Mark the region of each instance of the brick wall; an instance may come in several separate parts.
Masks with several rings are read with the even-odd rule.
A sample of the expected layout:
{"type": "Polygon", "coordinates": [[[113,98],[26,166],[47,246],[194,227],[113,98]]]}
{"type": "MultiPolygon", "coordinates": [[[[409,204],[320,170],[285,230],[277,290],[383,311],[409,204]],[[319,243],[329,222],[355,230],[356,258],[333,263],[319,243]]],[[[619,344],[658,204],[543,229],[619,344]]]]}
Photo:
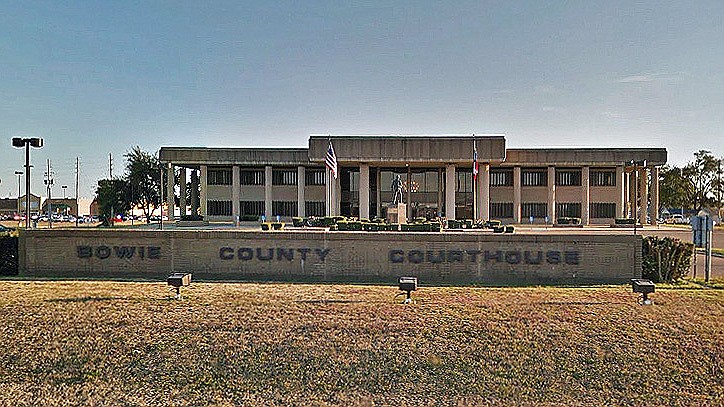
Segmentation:
{"type": "Polygon", "coordinates": [[[143,277],[158,279],[173,271],[193,272],[196,279],[331,281],[395,282],[399,275],[417,275],[422,283],[507,285],[623,283],[641,274],[641,236],[621,235],[521,234],[501,235],[455,232],[435,233],[341,232],[304,231],[300,232],[188,231],[93,230],[31,230],[20,234],[20,274],[27,276],[94,277],[111,278],[143,277]]]}

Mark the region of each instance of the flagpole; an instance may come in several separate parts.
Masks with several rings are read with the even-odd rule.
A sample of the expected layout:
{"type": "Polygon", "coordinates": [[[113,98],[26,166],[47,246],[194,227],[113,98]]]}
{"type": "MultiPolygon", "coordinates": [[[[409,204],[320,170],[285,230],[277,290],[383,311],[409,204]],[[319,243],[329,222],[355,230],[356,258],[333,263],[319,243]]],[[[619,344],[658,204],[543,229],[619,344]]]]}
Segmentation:
{"type": "Polygon", "coordinates": [[[475,138],[475,134],[473,134],[473,155],[474,153],[473,169],[472,173],[473,177],[472,181],[473,195],[473,224],[477,223],[476,222],[477,216],[477,198],[476,200],[477,194],[477,176],[475,173],[475,168],[476,162],[475,164],[476,156],[475,158],[476,147],[475,138]]]}

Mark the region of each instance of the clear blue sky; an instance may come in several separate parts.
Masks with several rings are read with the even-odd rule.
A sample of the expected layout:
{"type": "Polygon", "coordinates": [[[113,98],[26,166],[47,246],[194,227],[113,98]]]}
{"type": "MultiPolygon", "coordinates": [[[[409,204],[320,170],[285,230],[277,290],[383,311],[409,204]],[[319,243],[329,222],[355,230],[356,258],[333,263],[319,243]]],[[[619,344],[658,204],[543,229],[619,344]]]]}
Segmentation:
{"type": "Polygon", "coordinates": [[[42,179],[46,159],[51,158],[57,178],[53,196],[62,196],[61,184],[73,189],[75,156],[81,157],[81,196],[90,197],[98,179],[108,175],[108,154],[113,152],[115,175],[123,170],[122,154],[134,145],[156,152],[160,146],[305,146],[309,133],[381,134],[506,133],[509,147],[578,146],[605,147],[667,147],[672,164],[684,164],[700,147],[724,156],[724,1],[636,2],[628,1],[431,1],[401,2],[279,1],[173,1],[31,1],[5,2],[0,6],[0,134],[6,140],[0,150],[0,197],[17,194],[15,171],[22,168],[23,153],[10,147],[11,136],[41,136],[47,147],[33,151],[33,192],[43,192],[42,179]]]}

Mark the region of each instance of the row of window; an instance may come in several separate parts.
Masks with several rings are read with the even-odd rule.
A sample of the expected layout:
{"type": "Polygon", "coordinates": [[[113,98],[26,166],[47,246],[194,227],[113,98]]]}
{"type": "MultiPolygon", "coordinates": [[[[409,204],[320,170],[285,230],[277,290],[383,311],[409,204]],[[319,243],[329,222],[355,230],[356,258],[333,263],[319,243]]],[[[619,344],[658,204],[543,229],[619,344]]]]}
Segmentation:
{"type": "MultiPolygon", "coordinates": [[[[616,203],[591,203],[589,207],[590,211],[591,218],[614,218],[616,215],[616,203]]],[[[544,218],[547,214],[547,203],[523,203],[521,206],[521,215],[524,220],[532,216],[535,218],[544,218]]],[[[490,217],[494,219],[499,218],[513,218],[513,203],[509,202],[498,202],[496,203],[490,203],[490,217]]],[[[556,217],[581,217],[581,203],[556,203],[556,217]]]]}
{"type": "MultiPolygon", "coordinates": [[[[523,169],[521,172],[521,186],[548,186],[548,174],[546,169],[523,169]]],[[[582,178],[580,169],[556,169],[555,174],[555,185],[562,186],[581,186],[582,178]]],[[[591,170],[589,176],[590,180],[589,182],[590,186],[616,186],[616,170],[591,170]]],[[[513,169],[490,169],[490,187],[503,186],[513,186],[513,169]]]]}
{"type": "MultiPolygon", "coordinates": [[[[522,169],[521,174],[521,186],[548,186],[548,174],[546,169],[522,169]]],[[[555,185],[562,186],[581,186],[581,169],[556,169],[555,185]]],[[[590,186],[616,186],[616,170],[591,170],[590,175],[590,186]]],[[[298,173],[296,169],[274,169],[272,173],[272,184],[296,186],[298,182],[298,173]]],[[[513,169],[490,169],[490,187],[505,186],[513,186],[513,169]]],[[[240,185],[265,185],[265,171],[261,169],[241,169],[240,174],[240,185]]],[[[207,181],[209,185],[232,185],[232,174],[230,169],[209,169],[207,181]]],[[[305,170],[305,185],[325,185],[325,170],[305,170]]],[[[457,191],[465,191],[472,190],[472,174],[467,172],[458,172],[457,191]]],[[[431,184],[437,185],[437,174],[430,174],[431,184]]],[[[425,173],[421,173],[423,183],[426,187],[425,173]]],[[[420,180],[413,179],[413,183],[421,183],[420,180]]]]}
{"type": "MultiPolygon", "coordinates": [[[[291,185],[296,186],[298,183],[298,174],[297,169],[276,169],[272,171],[272,185],[291,185]]],[[[261,169],[242,169],[240,172],[240,181],[241,185],[265,185],[265,170],[261,169]]],[[[229,169],[209,169],[207,177],[207,181],[208,185],[232,185],[232,171],[229,169]]],[[[325,170],[309,169],[305,171],[305,185],[325,185],[325,170]]]]}
{"type": "MultiPolygon", "coordinates": [[[[221,200],[212,200],[207,202],[207,211],[209,216],[232,216],[232,201],[221,200]]],[[[286,216],[297,216],[297,201],[272,201],[272,207],[273,215],[286,216]]],[[[261,216],[265,214],[265,201],[240,201],[240,216],[246,215],[261,216]]],[[[306,216],[325,216],[325,201],[305,201],[305,212],[306,216]]]]}

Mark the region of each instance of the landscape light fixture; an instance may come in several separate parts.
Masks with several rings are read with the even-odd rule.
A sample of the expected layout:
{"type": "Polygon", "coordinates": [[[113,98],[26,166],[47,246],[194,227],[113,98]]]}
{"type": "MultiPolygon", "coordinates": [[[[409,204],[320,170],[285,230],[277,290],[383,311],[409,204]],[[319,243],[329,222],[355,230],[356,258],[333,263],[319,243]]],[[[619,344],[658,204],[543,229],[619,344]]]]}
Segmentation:
{"type": "Polygon", "coordinates": [[[168,285],[175,288],[176,292],[175,299],[181,299],[180,291],[180,287],[185,286],[189,286],[191,282],[192,273],[173,273],[167,277],[167,281],[168,285]]]}
{"type": "Polygon", "coordinates": [[[654,283],[650,280],[644,279],[632,279],[631,282],[632,288],[634,293],[638,293],[642,294],[640,305],[651,305],[654,303],[649,299],[647,294],[654,293],[655,289],[654,283]]]}
{"type": "Polygon", "coordinates": [[[400,277],[398,281],[399,285],[399,290],[404,292],[396,295],[395,297],[406,294],[406,298],[403,304],[408,304],[412,302],[411,297],[411,292],[417,290],[417,277],[400,277]]]}
{"type": "Polygon", "coordinates": [[[37,148],[43,148],[43,138],[18,138],[12,138],[12,147],[21,148],[25,147],[26,151],[25,167],[26,181],[26,229],[30,229],[30,166],[29,162],[30,160],[30,147],[37,148]]]}

